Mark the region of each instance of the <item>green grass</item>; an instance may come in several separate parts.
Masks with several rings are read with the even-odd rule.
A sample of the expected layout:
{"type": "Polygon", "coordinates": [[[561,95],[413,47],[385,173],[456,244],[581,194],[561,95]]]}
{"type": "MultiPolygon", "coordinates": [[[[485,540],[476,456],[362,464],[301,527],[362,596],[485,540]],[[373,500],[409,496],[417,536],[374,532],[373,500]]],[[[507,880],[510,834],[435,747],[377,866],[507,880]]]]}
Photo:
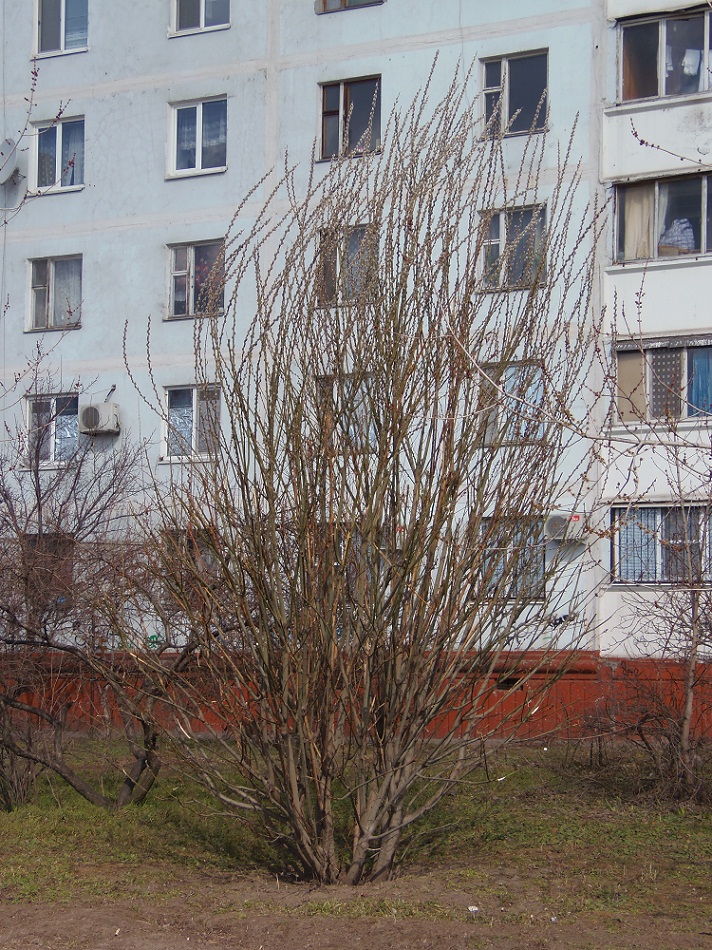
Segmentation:
{"type": "Polygon", "coordinates": [[[557,917],[590,912],[616,914],[658,914],[664,906],[671,914],[684,917],[690,912],[690,925],[694,928],[703,897],[712,897],[709,869],[712,858],[712,816],[707,808],[685,808],[640,796],[640,780],[621,781],[623,769],[645,769],[645,762],[613,761],[604,770],[580,764],[561,751],[523,750],[494,763],[496,778],[485,795],[466,786],[447,799],[414,834],[406,857],[421,864],[442,867],[447,858],[453,883],[470,886],[505,913],[517,902],[517,893],[492,885],[492,869],[504,866],[536,893],[547,913],[557,917]]]}
{"type": "MultiPolygon", "coordinates": [[[[491,761],[491,775],[503,781],[464,783],[406,837],[398,870],[400,877],[424,872],[437,877],[446,892],[458,896],[444,902],[423,888],[413,898],[354,889],[353,897],[322,892],[296,905],[269,911],[304,916],[472,919],[474,926],[526,920],[534,913],[544,920],[594,914],[602,925],[614,929],[637,914],[666,916],[681,930],[694,930],[712,895],[709,872],[712,855],[712,815],[704,808],[667,805],[640,794],[641,782],[626,774],[632,763],[619,758],[601,770],[575,760],[567,752],[525,748],[491,761]],[[475,917],[467,913],[467,901],[479,906],[475,917]]],[[[94,898],[108,901],[148,897],[155,903],[177,897],[188,880],[199,891],[201,875],[240,872],[273,876],[281,867],[278,854],[237,819],[215,815],[212,803],[183,777],[166,769],[145,804],[111,812],[93,808],[58,779],[40,778],[34,800],[11,813],[0,813],[0,891],[7,900],[65,902],[94,898]]],[[[246,901],[232,907],[239,915],[265,912],[258,901],[246,901]]]]}
{"type": "MultiPolygon", "coordinates": [[[[268,846],[248,832],[235,818],[216,815],[213,802],[186,780],[165,769],[145,803],[113,811],[93,807],[59,779],[45,775],[39,779],[34,800],[10,813],[0,813],[0,853],[6,857],[0,863],[0,891],[6,897],[66,902],[83,896],[100,895],[110,899],[144,895],[149,891],[169,898],[174,891],[170,885],[171,869],[192,870],[209,868],[219,870],[270,868],[275,859],[268,846]]],[[[109,773],[107,783],[117,779],[109,773]]]]}

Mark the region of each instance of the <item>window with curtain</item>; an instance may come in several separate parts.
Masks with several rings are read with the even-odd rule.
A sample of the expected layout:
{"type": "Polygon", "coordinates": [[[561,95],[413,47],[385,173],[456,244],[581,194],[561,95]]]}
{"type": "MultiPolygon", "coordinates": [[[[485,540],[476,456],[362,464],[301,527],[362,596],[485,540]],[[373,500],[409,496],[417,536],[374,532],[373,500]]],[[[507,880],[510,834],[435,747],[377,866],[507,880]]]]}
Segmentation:
{"type": "Polygon", "coordinates": [[[625,423],[646,423],[683,420],[712,414],[712,346],[700,341],[699,345],[672,339],[649,344],[630,343],[630,349],[616,352],[617,372],[617,419],[625,423]]]}
{"type": "Polygon", "coordinates": [[[39,0],[38,35],[38,50],[39,54],[82,49],[86,49],[88,37],[88,0],[39,0]]]}
{"type": "Polygon", "coordinates": [[[28,446],[30,463],[59,463],[68,461],[77,450],[79,442],[78,419],[78,397],[74,394],[62,394],[64,395],[33,397],[29,398],[29,431],[28,446]]]}
{"type": "Polygon", "coordinates": [[[179,245],[171,248],[171,292],[170,317],[188,317],[210,312],[222,311],[224,304],[224,280],[223,243],[221,240],[194,244],[179,245]]]}
{"type": "Polygon", "coordinates": [[[192,386],[167,390],[166,444],[166,455],[171,458],[178,458],[212,454],[216,449],[219,423],[219,411],[220,401],[219,390],[213,386],[192,386]]]}
{"type": "Polygon", "coordinates": [[[327,306],[363,303],[373,299],[378,272],[377,262],[378,252],[376,230],[370,225],[359,225],[336,231],[323,231],[320,236],[318,286],[320,306],[327,306]]]}
{"type": "Polygon", "coordinates": [[[79,186],[84,183],[84,144],[85,126],[84,119],[62,119],[53,124],[37,128],[37,149],[36,184],[38,188],[51,188],[55,190],[79,186]]]}
{"type": "Polygon", "coordinates": [[[613,508],[612,513],[613,581],[620,583],[670,583],[695,585],[712,581],[711,514],[707,506],[677,505],[673,506],[613,508]]]}
{"type": "Polygon", "coordinates": [[[620,262],[684,256],[712,252],[712,175],[693,175],[616,186],[616,259],[620,262]]]}
{"type": "Polygon", "coordinates": [[[230,0],[174,0],[174,20],[176,32],[208,30],[221,27],[228,26],[230,22],[230,0]]]}
{"type": "Polygon", "coordinates": [[[479,406],[480,411],[487,413],[485,443],[493,447],[539,441],[544,438],[546,421],[543,409],[545,394],[545,373],[542,365],[531,362],[516,362],[503,365],[494,364],[483,368],[479,406]]]}
{"type": "Polygon", "coordinates": [[[78,326],[81,321],[82,287],[82,256],[62,258],[47,258],[32,261],[31,266],[32,295],[31,300],[31,329],[36,330],[65,329],[78,326]]]}
{"type": "Polygon", "coordinates": [[[710,89],[710,57],[709,30],[710,16],[708,11],[699,11],[683,15],[623,22],[620,26],[621,42],[621,65],[620,100],[625,101],[666,96],[681,96],[710,89]]]}
{"type": "Polygon", "coordinates": [[[546,205],[540,205],[487,212],[483,212],[482,219],[485,230],[483,246],[484,257],[483,266],[483,282],[486,289],[517,289],[530,288],[543,276],[545,264],[546,205]]]}
{"type": "Polygon", "coordinates": [[[175,121],[175,151],[173,157],[173,172],[188,173],[211,170],[224,170],[226,165],[227,129],[227,100],[223,98],[173,106],[175,121]]]}

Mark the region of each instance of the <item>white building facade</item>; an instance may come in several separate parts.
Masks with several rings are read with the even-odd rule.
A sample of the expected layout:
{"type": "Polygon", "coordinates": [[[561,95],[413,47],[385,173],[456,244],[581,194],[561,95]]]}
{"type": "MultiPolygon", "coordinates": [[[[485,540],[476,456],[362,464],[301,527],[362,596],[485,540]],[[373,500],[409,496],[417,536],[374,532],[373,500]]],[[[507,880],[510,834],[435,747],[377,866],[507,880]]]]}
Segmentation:
{"type": "MultiPolygon", "coordinates": [[[[706,290],[712,259],[711,9],[673,0],[513,0],[504,7],[477,0],[165,0],[112,4],[105,0],[2,0],[3,105],[0,186],[3,214],[0,296],[3,302],[2,374],[7,390],[40,348],[51,384],[43,393],[5,400],[5,422],[12,428],[20,415],[30,432],[44,412],[54,419],[45,462],[59,466],[82,428],[116,440],[147,439],[153,471],[206,452],[205,403],[220,394],[195,388],[194,321],[212,287],[222,244],[239,200],[288,155],[303,184],[340,151],[380,146],[381,126],[398,103],[410,103],[439,55],[432,97],[444,94],[457,63],[473,64],[471,106],[486,120],[499,96],[512,134],[504,145],[514,166],[533,120],[548,137],[544,174],[556,175],[557,149],[576,125],[574,153],[581,158],[578,204],[610,202],[600,250],[593,307],[607,306],[618,392],[615,410],[591,419],[594,435],[611,453],[595,474],[596,494],[587,504],[598,528],[590,537],[590,617],[599,650],[613,654],[631,652],[627,621],[629,591],[645,593],[673,580],[665,543],[669,514],[691,492],[699,506],[700,545],[706,545],[706,506],[698,465],[676,482],[657,422],[675,420],[687,439],[705,444],[705,417],[712,404],[712,326],[706,290]],[[140,393],[158,392],[171,428],[144,403],[140,393]],[[545,95],[546,110],[535,120],[535,111],[545,95]]],[[[241,212],[247,222],[266,196],[267,185],[258,187],[241,212]]]]}

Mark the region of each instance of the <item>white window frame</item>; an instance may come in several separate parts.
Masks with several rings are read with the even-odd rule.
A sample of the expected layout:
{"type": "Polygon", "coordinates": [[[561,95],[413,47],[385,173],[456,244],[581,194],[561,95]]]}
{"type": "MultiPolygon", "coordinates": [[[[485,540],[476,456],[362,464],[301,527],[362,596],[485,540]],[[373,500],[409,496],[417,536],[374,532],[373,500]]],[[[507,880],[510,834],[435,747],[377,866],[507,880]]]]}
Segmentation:
{"type": "Polygon", "coordinates": [[[619,23],[619,50],[618,103],[647,101],[659,98],[669,98],[692,95],[712,89],[710,49],[710,11],[699,9],[676,14],[672,13],[663,16],[643,17],[619,23]],[[667,26],[671,21],[688,19],[691,17],[704,16],[703,35],[703,46],[699,67],[698,89],[685,92],[665,93],[665,81],[668,73],[667,64],[667,26]],[[630,96],[624,99],[625,59],[624,37],[627,30],[658,23],[658,46],[656,64],[657,91],[655,95],[638,97],[630,96]]]}
{"type": "Polygon", "coordinates": [[[78,329],[81,325],[82,305],[81,287],[83,255],[68,255],[64,256],[31,259],[30,264],[30,316],[28,330],[39,332],[58,330],[78,329]],[[55,322],[55,269],[57,264],[69,261],[79,261],[79,277],[80,297],[75,308],[64,311],[66,319],[55,322]],[[45,263],[46,269],[46,284],[35,283],[35,266],[45,263]],[[39,292],[44,290],[44,310],[45,318],[43,323],[38,322],[38,304],[39,292]]]}
{"type": "Polygon", "coordinates": [[[190,177],[200,175],[224,173],[227,169],[227,96],[221,95],[202,99],[184,101],[170,104],[171,147],[170,148],[168,177],[190,177]],[[202,140],[204,106],[216,102],[225,102],[225,136],[224,140],[225,156],[225,163],[221,165],[211,165],[203,166],[203,145],[202,140]],[[187,110],[196,108],[195,149],[195,165],[185,168],[178,168],[178,141],[179,113],[183,110],[187,110]]]}
{"type": "Polygon", "coordinates": [[[39,194],[74,191],[83,189],[85,182],[85,157],[86,131],[84,116],[63,117],[55,121],[39,123],[34,126],[35,138],[34,156],[32,176],[32,189],[39,194]],[[40,184],[40,163],[42,151],[42,135],[50,132],[54,129],[54,173],[52,182],[40,184]],[[76,164],[76,153],[72,154],[65,167],[63,158],[65,130],[73,123],[82,123],[82,147],[81,162],[76,164]],[[63,179],[68,177],[75,178],[73,182],[64,183],[63,179]]]}
{"type": "Polygon", "coordinates": [[[194,27],[179,28],[180,16],[180,6],[181,0],[172,0],[171,7],[171,21],[170,36],[182,36],[205,32],[213,32],[230,28],[231,20],[230,0],[228,0],[228,7],[227,20],[216,24],[206,25],[206,0],[198,0],[199,4],[199,25],[194,27]]]}
{"type": "Polygon", "coordinates": [[[489,132],[494,137],[499,136],[500,128],[504,126],[506,136],[524,135],[546,131],[548,123],[549,95],[549,49],[527,50],[509,55],[488,58],[482,61],[483,116],[486,125],[490,121],[489,132]],[[520,61],[541,57],[546,56],[546,83],[542,93],[540,106],[534,117],[534,126],[518,128],[518,116],[512,114],[510,99],[510,64],[515,61],[520,61]],[[491,67],[499,65],[500,78],[498,83],[488,82],[487,74],[491,67]]]}
{"type": "Polygon", "coordinates": [[[165,390],[165,406],[163,452],[163,460],[177,462],[193,459],[208,458],[216,453],[217,446],[213,440],[217,437],[220,425],[220,390],[216,385],[190,384],[192,385],[169,387],[165,390]],[[172,394],[191,393],[191,426],[190,445],[187,439],[182,439],[178,426],[171,419],[171,409],[188,407],[171,407],[172,394]],[[216,432],[210,429],[211,421],[207,420],[207,428],[203,428],[204,417],[201,413],[201,405],[208,405],[213,401],[217,402],[215,422],[216,432]]]}
{"type": "Polygon", "coordinates": [[[696,406],[692,401],[693,351],[707,351],[708,357],[712,355],[712,339],[694,340],[669,338],[656,341],[633,341],[627,346],[619,345],[616,350],[616,410],[615,421],[625,425],[646,424],[660,424],[666,421],[684,421],[707,425],[712,413],[712,398],[708,406],[696,406]],[[663,379],[666,357],[669,364],[677,364],[673,371],[678,379],[663,379]],[[626,389],[620,389],[621,367],[623,362],[627,363],[626,389]]]}
{"type": "Polygon", "coordinates": [[[382,95],[382,75],[371,75],[323,83],[319,86],[321,115],[321,160],[328,161],[338,157],[354,157],[379,151],[381,147],[382,95]],[[362,147],[358,144],[363,140],[363,134],[351,149],[347,140],[351,110],[349,104],[350,87],[361,83],[377,83],[377,92],[375,106],[373,110],[370,144],[362,147]],[[338,150],[334,152],[327,151],[327,123],[338,116],[338,150]],[[327,91],[338,89],[338,107],[327,107],[327,91]]]}
{"type": "Polygon", "coordinates": [[[39,461],[40,465],[55,466],[61,465],[69,461],[76,452],[79,445],[78,412],[78,396],[76,392],[59,394],[34,394],[27,397],[28,451],[30,462],[39,461]],[[65,416],[74,419],[74,423],[71,427],[71,444],[63,447],[61,439],[61,424],[57,421],[65,416]],[[37,433],[41,430],[37,420],[42,412],[40,405],[47,407],[45,414],[47,421],[40,424],[47,429],[42,434],[38,460],[36,457],[37,433]]]}
{"type": "Polygon", "coordinates": [[[196,273],[195,256],[196,248],[205,247],[218,247],[218,258],[213,270],[219,266],[223,272],[220,277],[220,296],[218,312],[222,312],[224,307],[224,263],[222,255],[224,243],[221,239],[169,245],[170,259],[170,274],[169,307],[168,320],[190,319],[201,315],[205,312],[198,309],[196,295],[196,273]],[[176,291],[176,281],[182,279],[186,282],[186,312],[182,314],[175,312],[177,296],[176,291]],[[177,254],[184,251],[186,255],[186,265],[185,269],[179,267],[177,263],[177,254]]]}
{"type": "Polygon", "coordinates": [[[694,585],[696,581],[712,584],[712,514],[707,506],[670,504],[659,506],[642,505],[634,506],[615,506],[611,509],[612,583],[621,585],[694,585]],[[697,545],[700,571],[692,576],[671,576],[670,568],[675,562],[676,538],[665,537],[669,517],[680,512],[682,529],[688,528],[688,537],[677,542],[681,551],[688,553],[691,545],[697,545]],[[626,536],[628,529],[634,536],[629,540],[626,536]]]}
{"type": "Polygon", "coordinates": [[[509,234],[514,216],[531,212],[533,218],[519,233],[518,243],[529,229],[533,227],[534,250],[545,251],[545,245],[547,221],[547,207],[545,203],[519,206],[482,213],[484,231],[482,269],[482,286],[485,291],[529,290],[537,283],[536,279],[537,273],[544,274],[546,270],[546,260],[541,271],[535,259],[530,264],[528,269],[532,271],[531,279],[513,279],[511,275],[512,266],[515,261],[511,248],[513,243],[509,234]]]}
{"type": "Polygon", "coordinates": [[[56,0],[59,10],[59,45],[54,47],[42,48],[43,23],[42,18],[44,0],[37,0],[37,30],[36,37],[38,58],[42,58],[62,54],[69,54],[88,50],[88,9],[87,13],[87,25],[83,43],[67,46],[68,37],[67,32],[68,23],[67,18],[67,0],[56,0]]]}

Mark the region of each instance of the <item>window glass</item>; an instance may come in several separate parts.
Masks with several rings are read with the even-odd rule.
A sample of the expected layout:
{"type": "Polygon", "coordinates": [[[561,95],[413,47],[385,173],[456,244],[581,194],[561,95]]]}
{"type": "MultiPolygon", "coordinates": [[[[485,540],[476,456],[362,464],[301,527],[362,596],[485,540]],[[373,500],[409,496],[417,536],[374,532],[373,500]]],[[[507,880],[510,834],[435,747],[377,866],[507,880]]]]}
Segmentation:
{"type": "Polygon", "coordinates": [[[658,189],[658,256],[674,256],[695,252],[701,250],[701,211],[702,179],[697,177],[660,182],[658,189]]]}
{"type": "Polygon", "coordinates": [[[62,152],[61,183],[64,188],[84,183],[84,120],[62,122],[60,127],[62,139],[62,152]]]}
{"type": "Polygon", "coordinates": [[[508,277],[508,285],[513,286],[529,286],[534,282],[541,259],[544,223],[542,208],[527,208],[507,212],[508,277]]]}
{"type": "Polygon", "coordinates": [[[202,168],[211,168],[226,166],[226,127],[227,103],[225,99],[203,103],[202,112],[202,168]]]}
{"type": "Polygon", "coordinates": [[[618,260],[636,260],[647,259],[652,256],[652,229],[655,187],[653,183],[646,183],[620,187],[617,192],[618,230],[618,260]]]}
{"type": "Polygon", "coordinates": [[[357,154],[373,150],[380,146],[381,126],[381,103],[380,78],[326,84],[322,90],[322,158],[331,158],[344,151],[349,154],[357,154]]]}
{"type": "Polygon", "coordinates": [[[546,99],[547,77],[547,53],[537,55],[510,59],[508,63],[509,77],[509,102],[508,117],[511,121],[509,128],[510,132],[526,132],[533,128],[542,129],[546,123],[547,103],[546,99]]]}
{"type": "Polygon", "coordinates": [[[167,451],[170,457],[179,457],[191,454],[193,435],[193,390],[190,388],[170,390],[168,394],[168,418],[167,451]]]}
{"type": "Polygon", "coordinates": [[[201,388],[198,391],[198,426],[196,450],[198,454],[214,454],[217,442],[219,415],[219,391],[212,387],[201,388]]]}
{"type": "Polygon", "coordinates": [[[638,582],[653,581],[657,579],[656,554],[657,509],[635,508],[617,514],[616,522],[617,526],[618,556],[616,564],[616,579],[625,582],[638,582]]]}
{"type": "Polygon", "coordinates": [[[178,0],[178,5],[177,28],[180,31],[200,28],[200,8],[201,0],[178,0]]]}
{"type": "Polygon", "coordinates": [[[81,259],[75,258],[73,259],[59,259],[54,262],[54,284],[52,326],[59,327],[79,322],[81,301],[81,259]]]}
{"type": "Polygon", "coordinates": [[[702,577],[702,552],[699,527],[699,513],[696,509],[670,508],[662,511],[661,554],[662,578],[667,582],[682,582],[702,577]]]}
{"type": "Polygon", "coordinates": [[[56,181],[56,149],[57,127],[50,127],[52,128],[41,129],[38,134],[38,162],[37,181],[38,187],[42,187],[51,186],[56,181]]]}
{"type": "Polygon", "coordinates": [[[56,461],[67,461],[76,450],[78,443],[78,398],[74,396],[66,396],[64,397],[57,397],[56,402],[55,434],[54,457],[56,461]]]}
{"type": "Polygon", "coordinates": [[[682,384],[682,349],[652,349],[648,355],[651,372],[650,415],[656,419],[679,418],[682,410],[681,388],[682,384]]]}
{"type": "Polygon", "coordinates": [[[221,251],[221,246],[220,242],[210,244],[196,245],[194,249],[195,266],[194,287],[195,313],[201,313],[209,309],[211,303],[222,309],[223,303],[222,271],[213,270],[218,262],[221,251]],[[214,296],[214,300],[210,300],[211,292],[214,296]]]}
{"type": "Polygon", "coordinates": [[[62,46],[61,39],[61,0],[41,0],[39,13],[40,17],[39,51],[42,52],[60,50],[62,46]]]}
{"type": "Polygon", "coordinates": [[[703,77],[704,37],[704,14],[693,16],[666,20],[665,73],[665,95],[679,95],[698,91],[704,87],[703,77]]]}
{"type": "Polygon", "coordinates": [[[176,166],[178,170],[192,169],[196,167],[197,106],[177,109],[177,143],[176,166]]]}
{"type": "Polygon", "coordinates": [[[707,346],[689,348],[687,356],[688,386],[687,384],[688,415],[693,416],[705,414],[712,414],[712,347],[707,346]]]}
{"type": "Polygon", "coordinates": [[[65,49],[72,49],[85,47],[87,43],[88,27],[88,0],[65,0],[66,4],[65,11],[65,49]]]}
{"type": "Polygon", "coordinates": [[[658,96],[658,60],[659,26],[658,21],[628,26],[623,29],[623,78],[622,99],[627,100],[658,96]]]}
{"type": "Polygon", "coordinates": [[[646,417],[645,359],[642,352],[619,352],[617,356],[617,409],[619,419],[623,421],[643,421],[646,417]]]}
{"type": "Polygon", "coordinates": [[[205,26],[210,27],[229,23],[229,0],[205,0],[205,26]]]}
{"type": "Polygon", "coordinates": [[[376,79],[369,79],[345,84],[345,119],[348,131],[347,138],[349,153],[364,152],[370,151],[380,144],[380,81],[376,79]]]}

